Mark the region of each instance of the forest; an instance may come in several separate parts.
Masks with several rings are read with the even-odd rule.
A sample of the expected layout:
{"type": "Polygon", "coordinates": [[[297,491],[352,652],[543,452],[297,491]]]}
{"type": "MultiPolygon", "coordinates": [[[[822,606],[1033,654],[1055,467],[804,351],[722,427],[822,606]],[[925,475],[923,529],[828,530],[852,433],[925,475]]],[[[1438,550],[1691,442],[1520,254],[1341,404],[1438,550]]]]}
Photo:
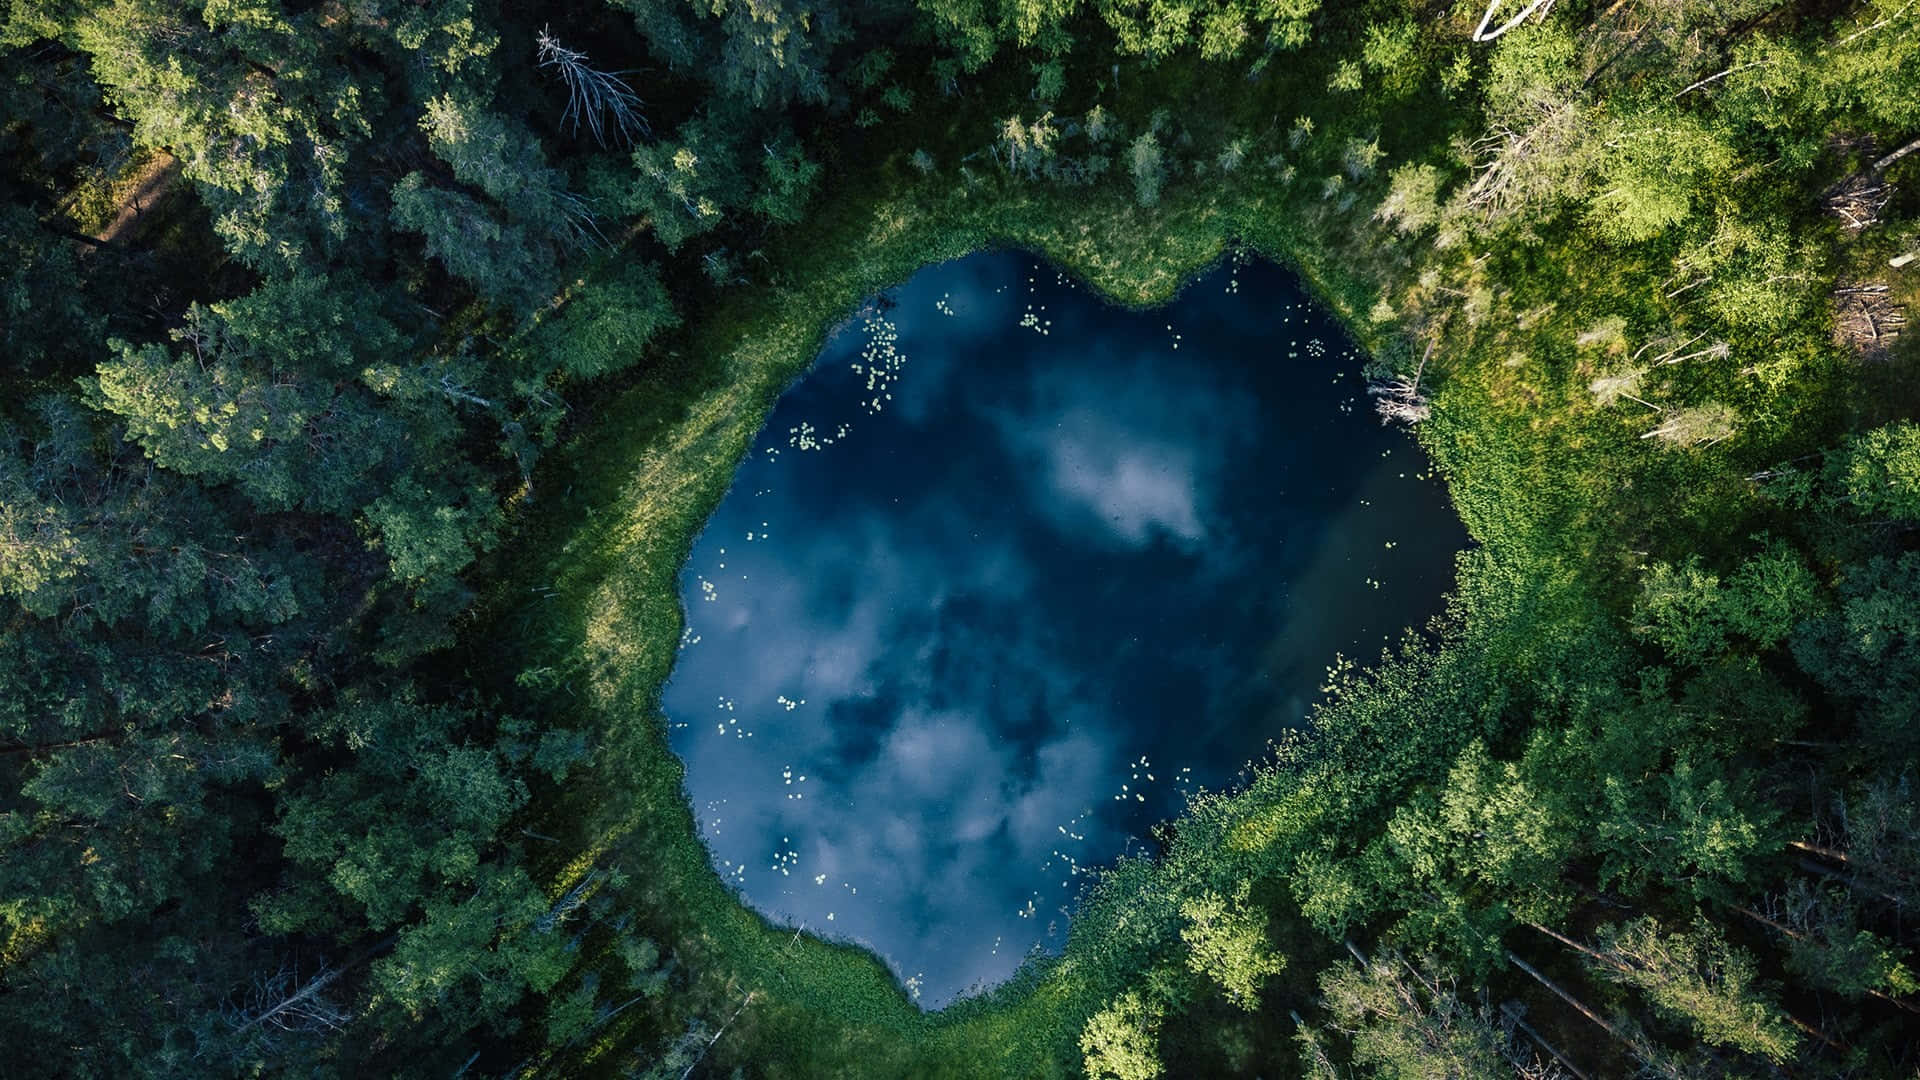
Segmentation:
{"type": "Polygon", "coordinates": [[[558,0],[0,0],[0,966],[0,1073],[41,1077],[1912,1077],[1920,1061],[1920,669],[1920,336],[1901,332],[1920,293],[1920,4],[1910,0],[558,0]],[[1245,785],[1203,796],[1082,894],[1064,946],[985,994],[926,1013],[877,957],[763,920],[728,891],[698,838],[658,701],[681,635],[679,567],[774,401],[861,302],[930,263],[993,247],[1034,252],[1128,306],[1159,303],[1223,255],[1259,254],[1300,273],[1368,350],[1375,403],[1433,458],[1470,537],[1445,614],[1378,655],[1336,661],[1305,728],[1280,731],[1245,785]]]}

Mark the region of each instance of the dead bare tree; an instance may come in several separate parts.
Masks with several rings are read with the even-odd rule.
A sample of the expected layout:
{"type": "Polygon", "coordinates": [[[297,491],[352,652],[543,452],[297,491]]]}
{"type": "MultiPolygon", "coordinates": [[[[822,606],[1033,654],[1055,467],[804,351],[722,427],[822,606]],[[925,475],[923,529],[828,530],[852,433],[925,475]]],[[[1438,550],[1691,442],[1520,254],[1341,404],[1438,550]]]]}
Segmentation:
{"type": "Polygon", "coordinates": [[[748,1006],[752,1004],[757,995],[758,991],[750,991],[743,999],[739,1006],[711,1037],[681,1075],[680,1080],[687,1080],[701,1061],[731,1025],[748,1006]]]}
{"type": "MultiPolygon", "coordinates": [[[[1508,961],[1606,1033],[1623,1049],[1640,1062],[1642,1076],[1679,1080],[1688,1075],[1681,1066],[1650,1041],[1629,1018],[1617,1017],[1610,1021],[1593,1008],[1509,949],[1505,951],[1508,961]]],[[[1550,936],[1561,937],[1549,931],[1550,936]]]]}
{"type": "MultiPolygon", "coordinates": [[[[1508,1001],[1501,1006],[1502,1030],[1512,1042],[1512,1032],[1517,1031],[1525,1035],[1542,1050],[1567,1074],[1578,1080],[1591,1080],[1586,1074],[1524,1019],[1524,1005],[1517,1001],[1508,1001]]],[[[1533,1068],[1537,1070],[1546,1067],[1536,1062],[1533,1068]]],[[[1523,1068],[1517,1062],[1516,1069],[1523,1068]]]]}
{"type": "Polygon", "coordinates": [[[1641,435],[1640,439],[1659,438],[1676,446],[1689,447],[1709,447],[1731,437],[1737,428],[1738,414],[1730,408],[1717,402],[1700,406],[1677,409],[1666,413],[1662,423],[1641,435]]]}
{"type": "Polygon", "coordinates": [[[1309,1025],[1298,1011],[1289,1009],[1289,1015],[1296,1028],[1296,1041],[1302,1046],[1302,1055],[1311,1076],[1318,1078],[1337,1078],[1344,1075],[1327,1052],[1323,1034],[1309,1025]]]}
{"type": "Polygon", "coordinates": [[[1637,396],[1640,386],[1640,380],[1646,376],[1648,369],[1642,367],[1630,369],[1614,375],[1597,377],[1590,382],[1589,389],[1601,406],[1607,406],[1622,398],[1639,404],[1656,412],[1664,412],[1663,408],[1637,396]]]}
{"type": "Polygon", "coordinates": [[[560,120],[577,135],[582,121],[601,146],[606,146],[610,136],[615,142],[630,144],[639,136],[650,136],[650,127],[643,114],[644,102],[621,77],[625,72],[604,72],[589,66],[587,54],[563,46],[546,27],[536,37],[540,68],[556,68],[567,87],[570,98],[560,120]]]}
{"type": "Polygon", "coordinates": [[[1384,424],[1396,422],[1411,426],[1431,417],[1431,406],[1418,387],[1426,364],[1436,343],[1431,338],[1411,380],[1397,376],[1372,380],[1367,393],[1375,399],[1375,408],[1384,424]]]}
{"type": "Polygon", "coordinates": [[[554,232],[562,241],[578,248],[599,247],[607,238],[599,228],[597,212],[589,201],[575,194],[565,191],[556,193],[555,202],[559,220],[554,232]]]}
{"type": "MultiPolygon", "coordinates": [[[[1735,904],[1731,909],[1795,942],[1806,942],[1814,938],[1807,925],[1817,920],[1807,912],[1814,902],[1804,898],[1812,895],[1814,890],[1805,887],[1803,883],[1796,883],[1801,885],[1798,896],[1791,892],[1783,899],[1769,895],[1760,902],[1765,912],[1735,904]],[[1785,913],[1780,910],[1783,905],[1789,908],[1785,913]]],[[[1895,997],[1873,987],[1865,987],[1864,993],[1909,1013],[1920,1015],[1920,1005],[1895,997]]]]}
{"type": "MultiPolygon", "coordinates": [[[[1539,923],[1526,923],[1532,928],[1579,953],[1619,982],[1623,977],[1631,985],[1638,976],[1655,975],[1663,970],[1673,971],[1675,966],[1691,972],[1691,977],[1697,979],[1706,977],[1698,965],[1699,959],[1676,951],[1658,936],[1636,932],[1631,924],[1623,934],[1591,947],[1539,923]]],[[[1843,1051],[1847,1048],[1836,1042],[1819,1029],[1783,1010],[1778,1014],[1793,1027],[1831,1049],[1843,1051]]],[[[1644,927],[1653,925],[1649,919],[1636,925],[1644,927]]],[[[1719,965],[1719,961],[1709,961],[1709,965],[1719,965]]]]}
{"type": "Polygon", "coordinates": [[[1684,353],[1679,351],[1700,340],[1705,335],[1701,333],[1684,344],[1663,354],[1651,361],[1652,368],[1681,363],[1704,356],[1716,359],[1724,359],[1731,354],[1731,344],[1725,341],[1717,341],[1703,348],[1684,353]]]}
{"type": "Polygon", "coordinates": [[[550,909],[534,922],[534,929],[540,933],[550,933],[587,902],[605,876],[600,870],[591,870],[571,889],[556,901],[550,909]]]}
{"type": "Polygon", "coordinates": [[[297,963],[287,963],[271,975],[257,979],[247,996],[245,1007],[229,1016],[234,1032],[241,1033],[263,1025],[284,1032],[314,1032],[339,1030],[352,1018],[352,1013],[327,997],[324,992],[338,977],[343,969],[331,968],[323,964],[303,981],[297,963]]]}
{"type": "MultiPolygon", "coordinates": [[[[1460,996],[1455,978],[1442,974],[1428,975],[1398,953],[1380,953],[1371,962],[1351,940],[1345,944],[1359,965],[1351,968],[1341,964],[1321,980],[1322,1004],[1329,1016],[1328,1029],[1355,1040],[1368,1031],[1392,1031],[1397,1039],[1425,1050],[1421,1063],[1431,1075],[1486,1075],[1495,1061],[1504,1062],[1518,1080],[1566,1080],[1572,1073],[1556,1060],[1545,1060],[1518,1037],[1517,1008],[1494,1009],[1482,994],[1477,1002],[1460,996]]],[[[1296,1012],[1296,1025],[1305,1028],[1296,1012]]]]}
{"type": "Polygon", "coordinates": [[[1773,61],[1767,60],[1760,60],[1741,64],[1726,68],[1715,74],[1703,78],[1695,82],[1678,92],[1675,96],[1676,100],[1705,87],[1721,79],[1740,72],[1754,68],[1766,66],[1773,61]]]}
{"type": "Polygon", "coordinates": [[[341,1029],[352,1020],[354,1014],[327,995],[341,977],[392,947],[398,935],[390,935],[334,966],[321,961],[315,969],[303,977],[299,961],[287,961],[271,975],[256,978],[240,1005],[224,1009],[225,1018],[236,1035],[262,1028],[280,1032],[323,1032],[341,1029]]]}
{"type": "Polygon", "coordinates": [[[1563,196],[1583,184],[1584,151],[1595,122],[1590,107],[1570,96],[1542,86],[1531,91],[1511,116],[1492,123],[1486,133],[1467,148],[1476,161],[1474,178],[1459,197],[1464,207],[1478,212],[1489,222],[1563,196]]]}

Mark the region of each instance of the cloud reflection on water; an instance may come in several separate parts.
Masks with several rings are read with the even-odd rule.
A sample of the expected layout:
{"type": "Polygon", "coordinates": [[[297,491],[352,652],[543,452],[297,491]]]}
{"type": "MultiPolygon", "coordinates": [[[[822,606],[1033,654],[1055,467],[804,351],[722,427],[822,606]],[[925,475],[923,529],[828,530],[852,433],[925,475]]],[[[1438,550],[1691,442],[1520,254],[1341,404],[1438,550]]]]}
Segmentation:
{"type": "Polygon", "coordinates": [[[1435,486],[1407,478],[1425,469],[1411,442],[1353,411],[1356,365],[1331,322],[1303,307],[1294,281],[1272,266],[1218,270],[1166,311],[1134,314],[1107,307],[1017,255],[986,255],[926,270],[897,291],[885,314],[907,363],[878,416],[862,410],[861,326],[844,330],[783,400],[689,561],[685,592],[692,635],[665,695],[691,798],[717,864],[751,904],[781,919],[873,946],[937,1006],[968,987],[1002,980],[1034,943],[1057,944],[1083,869],[1108,861],[1198,782],[1220,787],[1286,723],[1294,722],[1335,650],[1362,648],[1435,610],[1462,535],[1435,486]],[[848,435],[818,453],[793,450],[789,433],[801,424],[848,435]],[[1323,357],[1302,356],[1311,340],[1333,347],[1323,357]],[[1398,529],[1399,546],[1385,548],[1379,528],[1398,529]]]}

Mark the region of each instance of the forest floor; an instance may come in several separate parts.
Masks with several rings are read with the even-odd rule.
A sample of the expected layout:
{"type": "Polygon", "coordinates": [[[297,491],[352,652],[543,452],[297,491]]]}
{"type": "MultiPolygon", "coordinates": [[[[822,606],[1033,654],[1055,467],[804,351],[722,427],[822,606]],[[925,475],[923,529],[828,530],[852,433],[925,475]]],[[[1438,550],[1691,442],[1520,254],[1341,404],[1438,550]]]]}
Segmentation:
{"type": "Polygon", "coordinates": [[[114,186],[117,204],[117,209],[113,217],[97,234],[103,243],[113,243],[124,238],[132,241],[150,212],[158,208],[170,195],[181,174],[180,161],[164,151],[156,151],[134,174],[117,180],[114,186]]]}

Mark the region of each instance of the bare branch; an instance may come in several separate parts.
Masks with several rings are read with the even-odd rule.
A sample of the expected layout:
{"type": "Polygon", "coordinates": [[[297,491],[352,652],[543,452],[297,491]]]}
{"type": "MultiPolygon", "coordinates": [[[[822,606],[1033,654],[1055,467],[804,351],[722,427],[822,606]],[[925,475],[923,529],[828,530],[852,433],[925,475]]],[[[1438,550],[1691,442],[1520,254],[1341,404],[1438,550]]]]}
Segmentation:
{"type": "Polygon", "coordinates": [[[1588,1019],[1625,1045],[1632,1046],[1631,1042],[1616,1028],[1592,1009],[1525,961],[1509,949],[1506,954],[1510,963],[1533,978],[1543,986],[1588,1019]]]}
{"type": "Polygon", "coordinates": [[[564,895],[544,914],[534,924],[534,929],[540,933],[550,933],[587,902],[593,890],[601,881],[604,875],[598,870],[591,870],[583,879],[564,895]]]}
{"type": "Polygon", "coordinates": [[[249,999],[251,1007],[235,1019],[234,1029],[237,1034],[264,1024],[282,1031],[338,1030],[351,1019],[352,1014],[325,997],[322,992],[340,975],[342,969],[330,969],[323,965],[304,985],[299,985],[297,968],[283,967],[274,974],[258,981],[249,999]]]}
{"type": "Polygon", "coordinates": [[[1668,414],[1663,423],[1641,435],[1641,439],[1658,438],[1678,446],[1709,446],[1731,437],[1737,426],[1737,415],[1728,407],[1715,403],[1676,410],[1668,414]]]}
{"type": "Polygon", "coordinates": [[[492,408],[494,403],[467,390],[457,382],[452,374],[446,374],[441,377],[435,388],[450,399],[461,401],[487,408],[492,408]]]}
{"type": "Polygon", "coordinates": [[[1554,0],[1533,0],[1515,16],[1495,30],[1489,32],[1487,28],[1503,0],[1491,0],[1483,17],[1471,40],[1476,42],[1491,41],[1511,30],[1539,10],[1542,18],[1549,11],[1554,0]]]}
{"type": "Polygon", "coordinates": [[[650,136],[650,127],[641,111],[645,104],[619,76],[624,73],[604,72],[588,66],[586,53],[564,47],[546,27],[536,37],[540,67],[557,69],[569,91],[569,100],[561,118],[562,125],[570,124],[576,136],[583,120],[596,141],[604,148],[611,137],[614,142],[630,144],[635,141],[635,135],[650,136]]]}
{"type": "Polygon", "coordinates": [[[1750,62],[1726,69],[1714,75],[1702,79],[1690,85],[1675,95],[1676,100],[1696,90],[1703,88],[1720,79],[1745,70],[1770,64],[1770,59],[1750,62]]]}
{"type": "Polygon", "coordinates": [[[1878,173],[1905,157],[1920,151],[1920,137],[1918,137],[1873,163],[1872,171],[1878,173]]]}
{"type": "Polygon", "coordinates": [[[1844,46],[1865,35],[1882,28],[1901,18],[1915,6],[1911,1],[1903,6],[1899,11],[1853,33],[1836,43],[1837,47],[1844,46]]]}
{"type": "MultiPolygon", "coordinates": [[[[1876,165],[1865,172],[1850,177],[1830,190],[1825,202],[1828,211],[1838,218],[1847,231],[1858,232],[1878,223],[1880,213],[1892,199],[1894,187],[1878,179],[1881,166],[1876,165]]],[[[1920,147],[1919,139],[1912,146],[1920,147]]]]}
{"type": "Polygon", "coordinates": [[[687,1080],[712,1046],[716,1044],[727,1029],[754,1000],[757,995],[757,990],[748,993],[734,1013],[727,1019],[702,1048],[699,1056],[691,1062],[679,1080],[687,1080]]]}

